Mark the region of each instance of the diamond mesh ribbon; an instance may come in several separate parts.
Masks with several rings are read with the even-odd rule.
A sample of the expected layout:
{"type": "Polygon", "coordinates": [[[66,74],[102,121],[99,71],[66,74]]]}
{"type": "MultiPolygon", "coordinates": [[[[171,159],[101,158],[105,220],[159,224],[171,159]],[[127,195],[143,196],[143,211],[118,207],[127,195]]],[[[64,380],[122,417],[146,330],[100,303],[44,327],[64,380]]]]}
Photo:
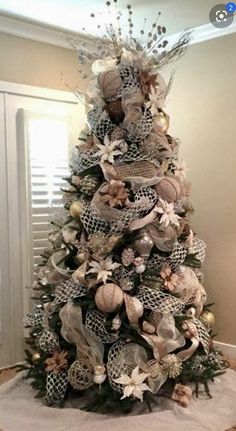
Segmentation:
{"type": "Polygon", "coordinates": [[[127,93],[127,91],[132,91],[135,89],[139,88],[138,75],[138,73],[136,69],[130,65],[122,63],[120,63],[119,68],[120,75],[122,79],[123,83],[123,89],[122,87],[123,92],[127,93]]]}
{"type": "Polygon", "coordinates": [[[66,371],[62,371],[56,374],[52,372],[49,372],[47,376],[46,387],[46,395],[45,400],[48,405],[50,405],[61,402],[64,399],[67,387],[68,381],[67,373],[66,371]]]}
{"type": "MultiPolygon", "coordinates": [[[[72,153],[71,161],[71,165],[73,172],[80,173],[90,168],[99,164],[100,163],[100,159],[95,149],[92,149],[84,151],[79,151],[76,148],[72,153]]],[[[149,157],[144,154],[141,154],[139,148],[136,144],[132,144],[128,146],[128,150],[124,155],[117,157],[117,161],[120,163],[136,161],[141,160],[149,160],[149,157]]],[[[152,163],[156,163],[155,159],[152,163]]]]}
{"type": "Polygon", "coordinates": [[[96,166],[99,162],[99,158],[96,150],[92,149],[85,151],[79,151],[76,147],[72,153],[71,161],[70,162],[72,169],[73,172],[78,174],[83,172],[91,167],[96,166]]]}
{"type": "Polygon", "coordinates": [[[169,294],[157,289],[153,289],[142,285],[139,289],[137,297],[140,301],[142,303],[143,307],[149,310],[154,311],[160,312],[165,314],[170,312],[173,315],[179,314],[183,310],[185,305],[183,301],[180,300],[169,294]]]}
{"type": "Polygon", "coordinates": [[[153,127],[153,119],[152,115],[148,109],[146,109],[143,114],[141,121],[131,122],[126,126],[127,139],[131,141],[140,142],[146,138],[149,134],[151,131],[153,127]]]}
{"type": "Polygon", "coordinates": [[[25,318],[25,322],[24,322],[26,327],[42,327],[44,322],[44,313],[42,308],[41,307],[41,306],[34,304],[32,309],[32,313],[28,313],[25,318]]]}
{"type": "Polygon", "coordinates": [[[58,305],[59,304],[67,302],[76,298],[82,297],[86,295],[87,291],[86,287],[82,286],[77,283],[75,283],[72,279],[62,283],[58,286],[56,287],[55,292],[54,304],[58,305]]]}
{"type": "Polygon", "coordinates": [[[193,243],[193,245],[188,249],[189,254],[195,254],[197,259],[198,259],[202,264],[205,258],[206,250],[206,246],[205,242],[197,238],[194,238],[193,243]]]}
{"type": "Polygon", "coordinates": [[[91,311],[87,311],[85,325],[93,335],[95,335],[101,342],[106,343],[113,343],[118,340],[119,336],[119,332],[109,333],[107,330],[105,326],[106,321],[106,317],[102,312],[95,310],[91,311]]]}
{"type": "Polygon", "coordinates": [[[144,217],[148,211],[152,208],[156,201],[157,197],[155,190],[150,187],[146,187],[139,190],[134,197],[134,201],[131,208],[125,208],[121,210],[115,209],[105,205],[100,202],[98,207],[94,197],[93,202],[89,205],[82,207],[80,218],[85,228],[89,235],[99,232],[106,234],[118,234],[123,232],[128,226],[131,221],[144,217]]]}
{"type": "Polygon", "coordinates": [[[44,331],[38,340],[38,345],[41,350],[46,353],[49,354],[54,352],[54,350],[58,350],[60,349],[58,337],[56,335],[53,331],[49,329],[45,329],[44,331]]]}
{"type": "Polygon", "coordinates": [[[88,113],[87,118],[88,122],[90,126],[91,130],[99,139],[103,140],[107,134],[111,133],[114,130],[115,126],[111,121],[107,115],[107,118],[103,118],[104,114],[104,113],[100,108],[96,107],[95,107],[88,113]]]}
{"type": "Polygon", "coordinates": [[[208,356],[210,347],[211,339],[204,325],[199,319],[195,318],[192,319],[193,322],[196,326],[198,333],[198,338],[203,347],[206,354],[207,354],[208,356]]]}
{"type": "Polygon", "coordinates": [[[176,242],[173,249],[172,254],[168,257],[164,257],[157,255],[159,254],[154,254],[152,258],[147,262],[147,269],[151,269],[160,270],[162,266],[166,263],[169,264],[172,269],[172,270],[176,270],[185,260],[187,253],[186,249],[178,242],[176,242]]]}

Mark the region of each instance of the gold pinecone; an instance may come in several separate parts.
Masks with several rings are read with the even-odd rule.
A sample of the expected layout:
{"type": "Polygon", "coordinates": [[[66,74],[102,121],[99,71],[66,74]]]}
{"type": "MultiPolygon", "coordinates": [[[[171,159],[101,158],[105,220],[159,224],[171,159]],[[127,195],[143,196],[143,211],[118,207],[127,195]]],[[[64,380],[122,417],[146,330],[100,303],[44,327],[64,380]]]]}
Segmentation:
{"type": "Polygon", "coordinates": [[[94,194],[98,187],[100,182],[98,178],[94,176],[90,175],[87,175],[82,179],[81,184],[80,191],[85,194],[89,196],[91,196],[94,194]]]}

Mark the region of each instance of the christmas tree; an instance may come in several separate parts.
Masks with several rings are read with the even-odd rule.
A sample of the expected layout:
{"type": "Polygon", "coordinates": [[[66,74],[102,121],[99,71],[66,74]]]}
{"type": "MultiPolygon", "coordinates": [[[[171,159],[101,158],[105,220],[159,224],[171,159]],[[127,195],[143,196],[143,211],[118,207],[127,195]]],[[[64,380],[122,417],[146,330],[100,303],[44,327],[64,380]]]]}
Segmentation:
{"type": "MultiPolygon", "coordinates": [[[[78,50],[79,62],[91,66],[91,72],[86,74],[90,79],[86,96],[89,109],[87,116],[87,126],[82,132],[71,160],[71,174],[67,179],[64,201],[65,213],[52,220],[51,246],[45,250],[33,289],[40,293],[31,313],[26,318],[26,325],[30,330],[29,342],[31,349],[27,351],[27,377],[33,379],[32,384],[49,405],[61,403],[70,396],[78,396],[86,410],[108,411],[118,409],[128,413],[137,402],[145,401],[149,409],[159,396],[165,395],[187,407],[193,393],[188,383],[203,384],[210,397],[208,382],[224,370],[227,365],[212,343],[214,316],[207,305],[201,266],[205,256],[205,245],[192,230],[190,223],[192,206],[189,200],[190,185],[186,178],[185,164],[179,157],[179,140],[168,134],[169,117],[164,110],[166,96],[170,88],[159,73],[161,69],[184,54],[191,35],[186,31],[172,48],[168,49],[168,42],[165,38],[166,28],[154,22],[144,45],[133,36],[132,8],[128,6],[129,38],[123,39],[120,13],[116,14],[117,23],[106,28],[105,40],[97,40],[94,52],[83,43],[78,50]]],[[[140,36],[146,36],[143,28],[140,36]]]]}

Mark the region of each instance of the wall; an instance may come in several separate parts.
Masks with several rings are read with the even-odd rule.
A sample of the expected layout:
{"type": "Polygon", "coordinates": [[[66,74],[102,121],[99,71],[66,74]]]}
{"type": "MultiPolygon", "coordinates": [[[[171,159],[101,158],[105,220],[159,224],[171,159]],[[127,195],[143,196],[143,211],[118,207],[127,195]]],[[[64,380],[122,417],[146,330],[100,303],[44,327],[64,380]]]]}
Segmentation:
{"type": "MultiPolygon", "coordinates": [[[[205,282],[210,302],[215,301],[214,311],[217,321],[216,330],[218,334],[217,339],[221,341],[236,344],[236,321],[235,317],[236,301],[235,271],[236,217],[235,177],[236,144],[235,140],[236,116],[236,88],[234,83],[236,64],[235,48],[236,44],[236,34],[192,46],[186,56],[172,67],[177,71],[166,110],[171,115],[171,134],[180,137],[182,141],[181,152],[185,157],[190,168],[189,177],[193,185],[192,198],[196,211],[193,217],[193,223],[197,234],[208,243],[207,258],[204,266],[205,282]]],[[[6,35],[0,35],[0,79],[32,85],[58,89],[66,89],[61,77],[61,72],[69,85],[80,84],[81,89],[85,84],[80,81],[77,71],[78,66],[76,55],[73,51],[6,35]]]]}
{"type": "Polygon", "coordinates": [[[236,34],[191,46],[186,56],[173,66],[176,71],[174,82],[166,109],[171,117],[171,134],[180,137],[182,142],[181,151],[190,169],[188,176],[192,182],[192,199],[195,209],[195,213],[193,217],[193,225],[200,238],[204,239],[207,244],[207,256],[204,267],[205,283],[209,297],[209,302],[215,302],[214,311],[217,321],[216,330],[217,334],[217,340],[228,343],[236,344],[236,321],[235,317],[236,303],[235,261],[236,255],[236,195],[235,191],[236,151],[236,88],[235,83],[236,61],[236,34]]]}
{"type": "Polygon", "coordinates": [[[85,83],[81,78],[77,71],[79,65],[75,51],[51,45],[16,37],[4,34],[0,34],[0,80],[6,81],[61,90],[68,90],[64,82],[71,86],[79,85],[81,89],[85,89],[85,83]]]}

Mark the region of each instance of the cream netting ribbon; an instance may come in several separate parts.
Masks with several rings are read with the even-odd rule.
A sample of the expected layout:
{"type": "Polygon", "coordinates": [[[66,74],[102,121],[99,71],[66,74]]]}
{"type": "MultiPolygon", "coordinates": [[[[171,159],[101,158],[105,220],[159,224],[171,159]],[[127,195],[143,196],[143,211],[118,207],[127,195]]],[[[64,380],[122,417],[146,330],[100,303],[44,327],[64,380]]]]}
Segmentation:
{"type": "Polygon", "coordinates": [[[59,315],[62,322],[61,334],[63,338],[67,341],[76,345],[78,358],[79,356],[87,357],[92,367],[103,364],[104,348],[102,342],[100,342],[96,336],[91,334],[89,330],[83,325],[82,318],[82,311],[80,305],[74,305],[70,300],[60,311],[59,315]]]}

